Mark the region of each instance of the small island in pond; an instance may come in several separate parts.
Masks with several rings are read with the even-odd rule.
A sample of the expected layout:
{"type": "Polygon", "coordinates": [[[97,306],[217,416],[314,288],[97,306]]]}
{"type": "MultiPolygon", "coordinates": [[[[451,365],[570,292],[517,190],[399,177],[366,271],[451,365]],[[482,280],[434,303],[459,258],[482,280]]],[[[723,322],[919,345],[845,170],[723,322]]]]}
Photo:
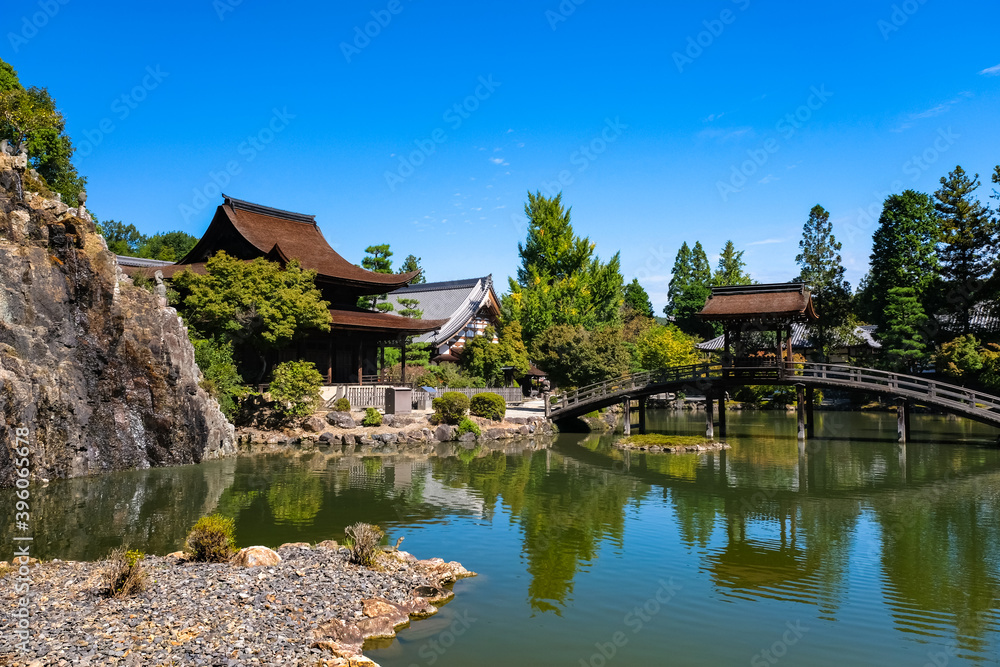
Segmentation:
{"type": "Polygon", "coordinates": [[[731,449],[729,444],[697,436],[687,436],[660,434],[642,434],[623,437],[615,442],[614,447],[619,449],[637,451],[675,453],[698,452],[724,450],[731,449]]]}

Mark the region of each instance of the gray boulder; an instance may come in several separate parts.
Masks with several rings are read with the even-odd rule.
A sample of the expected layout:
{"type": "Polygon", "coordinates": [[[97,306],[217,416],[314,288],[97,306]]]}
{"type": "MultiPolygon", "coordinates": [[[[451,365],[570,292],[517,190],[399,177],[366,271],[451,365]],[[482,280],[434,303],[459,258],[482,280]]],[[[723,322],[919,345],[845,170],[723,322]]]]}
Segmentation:
{"type": "Polygon", "coordinates": [[[330,424],[337,427],[347,429],[355,428],[356,424],[350,413],[333,411],[326,414],[326,421],[330,424]]]}

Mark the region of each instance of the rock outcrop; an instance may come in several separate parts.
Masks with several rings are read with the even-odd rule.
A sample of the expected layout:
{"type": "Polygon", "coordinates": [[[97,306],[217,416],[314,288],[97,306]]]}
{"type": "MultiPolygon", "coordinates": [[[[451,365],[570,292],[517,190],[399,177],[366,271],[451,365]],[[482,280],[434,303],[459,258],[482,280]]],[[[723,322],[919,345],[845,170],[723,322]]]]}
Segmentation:
{"type": "MultiPolygon", "coordinates": [[[[162,307],[155,295],[134,285],[121,271],[85,211],[21,189],[18,159],[0,154],[0,428],[8,432],[20,427],[29,429],[30,471],[33,478],[69,477],[114,470],[197,462],[234,452],[234,431],[214,401],[199,385],[200,375],[186,330],[173,308],[162,307]]],[[[0,447],[0,486],[9,486],[15,479],[10,447],[0,447]]]]}

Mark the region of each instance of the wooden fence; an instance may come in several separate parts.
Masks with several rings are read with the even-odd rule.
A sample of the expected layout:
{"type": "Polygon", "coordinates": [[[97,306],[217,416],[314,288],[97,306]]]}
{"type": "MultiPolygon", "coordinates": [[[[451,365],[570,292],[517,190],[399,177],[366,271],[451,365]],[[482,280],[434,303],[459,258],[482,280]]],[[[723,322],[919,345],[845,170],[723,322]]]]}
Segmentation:
{"type": "MultiPolygon", "coordinates": [[[[361,409],[369,407],[373,407],[381,410],[385,409],[386,390],[394,385],[387,384],[379,385],[352,385],[339,384],[324,387],[323,396],[326,401],[326,406],[330,408],[337,399],[346,397],[351,405],[352,409],[361,409]]],[[[509,388],[438,388],[435,397],[446,391],[455,391],[470,397],[480,393],[489,392],[501,395],[508,404],[520,404],[525,400],[522,391],[519,387],[509,388]]],[[[414,388],[413,398],[419,410],[431,407],[429,397],[421,388],[414,388]]]]}

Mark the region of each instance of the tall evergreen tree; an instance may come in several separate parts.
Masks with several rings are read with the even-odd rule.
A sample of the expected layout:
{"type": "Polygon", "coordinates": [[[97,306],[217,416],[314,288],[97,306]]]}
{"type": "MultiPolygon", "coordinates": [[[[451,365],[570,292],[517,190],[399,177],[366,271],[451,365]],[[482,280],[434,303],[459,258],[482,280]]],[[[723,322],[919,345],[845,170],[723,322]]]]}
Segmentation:
{"type": "Polygon", "coordinates": [[[668,302],[664,309],[664,313],[669,316],[674,314],[674,305],[678,298],[684,286],[688,285],[691,281],[692,275],[692,255],[688,244],[684,242],[676,255],[671,278],[668,288],[668,302]]]}
{"type": "Polygon", "coordinates": [[[886,310],[891,289],[901,287],[912,288],[914,296],[926,311],[929,288],[939,279],[940,266],[937,255],[936,244],[940,221],[930,196],[910,189],[898,194],[890,195],[885,201],[878,228],[874,233],[869,272],[859,293],[859,312],[865,319],[882,327],[888,323],[886,310]]]}
{"type": "Polygon", "coordinates": [[[705,338],[717,335],[712,324],[701,321],[697,315],[703,308],[709,296],[712,277],[710,264],[700,241],[690,248],[684,242],[675,259],[674,271],[669,287],[668,297],[669,301],[664,310],[665,314],[673,317],[675,323],[684,333],[705,338]]]}
{"type": "Polygon", "coordinates": [[[707,286],[711,284],[712,273],[710,264],[706,253],[700,241],[697,241],[691,252],[691,277],[690,282],[707,286]]]}
{"type": "Polygon", "coordinates": [[[919,364],[927,357],[926,352],[927,342],[922,333],[927,318],[916,291],[913,287],[894,287],[889,290],[886,301],[884,323],[880,330],[885,332],[880,336],[883,344],[886,359],[892,369],[913,372],[919,364]]]}
{"type": "Polygon", "coordinates": [[[987,299],[989,295],[983,288],[984,282],[992,276],[997,255],[997,225],[990,212],[974,195],[980,184],[977,174],[970,178],[960,165],[940,180],[941,188],[934,194],[937,201],[936,208],[941,218],[940,250],[941,272],[949,293],[948,300],[956,317],[956,329],[966,335],[971,331],[971,313],[979,303],[987,299]]]}
{"type": "Polygon", "coordinates": [[[654,313],[648,294],[635,278],[632,282],[625,286],[624,291],[624,303],[630,309],[633,316],[640,316],[652,318],[654,313]]]}
{"type": "Polygon", "coordinates": [[[410,284],[423,284],[427,282],[423,269],[420,263],[421,259],[410,253],[403,261],[396,273],[403,274],[415,271],[420,271],[420,273],[410,284]]]}
{"type": "MultiPolygon", "coordinates": [[[[367,256],[362,259],[362,267],[370,271],[377,273],[389,274],[393,273],[391,260],[392,252],[389,244],[368,246],[365,250],[367,256]]],[[[386,302],[387,294],[358,297],[358,308],[364,308],[385,313],[393,310],[393,304],[386,302]]]]}
{"type": "Polygon", "coordinates": [[[805,282],[811,291],[819,319],[813,330],[813,340],[824,358],[828,358],[838,336],[838,330],[846,325],[850,312],[850,286],[844,277],[845,273],[840,253],[842,245],[833,234],[828,212],[819,204],[811,209],[809,217],[803,228],[803,236],[799,244],[800,252],[795,259],[800,268],[800,275],[796,281],[805,282]]]}
{"type": "Polygon", "coordinates": [[[745,272],[746,264],[742,259],[745,251],[735,251],[735,247],[732,241],[728,239],[720,255],[717,268],[712,278],[712,286],[727,286],[752,284],[753,281],[749,274],[745,272]]]}

